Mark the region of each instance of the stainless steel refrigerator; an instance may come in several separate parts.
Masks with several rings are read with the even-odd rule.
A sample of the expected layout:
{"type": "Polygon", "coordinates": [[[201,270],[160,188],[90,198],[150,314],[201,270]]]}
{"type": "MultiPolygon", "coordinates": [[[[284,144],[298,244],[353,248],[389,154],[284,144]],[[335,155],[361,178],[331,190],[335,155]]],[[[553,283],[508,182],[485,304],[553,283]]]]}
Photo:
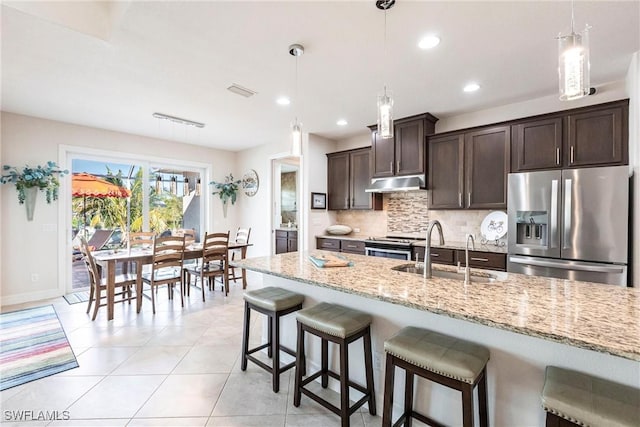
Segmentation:
{"type": "Polygon", "coordinates": [[[627,286],[629,171],[628,166],[617,166],[508,174],[508,271],[518,273],[627,286]]]}

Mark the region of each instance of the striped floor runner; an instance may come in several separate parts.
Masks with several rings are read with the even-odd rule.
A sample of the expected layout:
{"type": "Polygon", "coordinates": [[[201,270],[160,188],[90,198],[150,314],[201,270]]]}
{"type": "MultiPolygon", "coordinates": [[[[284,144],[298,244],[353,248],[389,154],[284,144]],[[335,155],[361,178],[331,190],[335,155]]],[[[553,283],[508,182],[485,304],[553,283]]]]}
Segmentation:
{"type": "Polygon", "coordinates": [[[64,295],[64,298],[70,305],[83,302],[87,302],[89,299],[89,291],[80,291],[82,292],[71,293],[73,294],[64,295]]]}
{"type": "Polygon", "coordinates": [[[79,366],[55,311],[52,305],[0,314],[0,391],[25,383],[71,369],[79,366]]]}

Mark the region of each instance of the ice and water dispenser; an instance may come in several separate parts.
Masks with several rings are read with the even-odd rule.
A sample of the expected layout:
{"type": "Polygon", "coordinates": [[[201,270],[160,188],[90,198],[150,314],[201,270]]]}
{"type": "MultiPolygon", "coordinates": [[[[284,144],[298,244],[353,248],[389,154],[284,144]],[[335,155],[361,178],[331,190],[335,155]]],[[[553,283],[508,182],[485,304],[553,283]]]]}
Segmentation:
{"type": "Polygon", "coordinates": [[[549,215],[547,211],[517,211],[516,220],[516,242],[518,245],[522,245],[542,247],[546,247],[548,243],[548,221],[549,215]]]}

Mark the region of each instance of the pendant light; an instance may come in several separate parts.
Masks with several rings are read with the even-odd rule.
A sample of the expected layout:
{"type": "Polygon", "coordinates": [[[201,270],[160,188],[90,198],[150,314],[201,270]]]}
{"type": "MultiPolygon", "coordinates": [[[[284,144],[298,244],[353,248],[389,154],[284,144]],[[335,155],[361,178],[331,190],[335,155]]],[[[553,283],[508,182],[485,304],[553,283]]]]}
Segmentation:
{"type": "MultiPolygon", "coordinates": [[[[394,134],[393,119],[393,96],[391,91],[387,89],[386,83],[382,92],[377,96],[377,128],[379,137],[386,139],[393,138],[394,134]]],[[[391,8],[395,4],[395,0],[376,0],[376,7],[384,11],[384,34],[383,57],[383,67],[386,67],[386,26],[387,10],[391,8]]]]}
{"type": "Polygon", "coordinates": [[[159,174],[156,178],[155,189],[157,195],[158,193],[158,195],[162,193],[163,185],[162,177],[159,174]]]}
{"type": "Polygon", "coordinates": [[[185,176],[184,178],[183,187],[183,195],[185,196],[189,195],[190,191],[189,185],[189,181],[188,177],[185,176]]]}
{"type": "Polygon", "coordinates": [[[195,196],[200,196],[201,194],[201,180],[199,177],[196,182],[195,189],[195,196]]]}
{"type": "Polygon", "coordinates": [[[558,60],[558,68],[560,100],[574,100],[590,94],[590,71],[589,52],[588,33],[589,27],[585,25],[585,29],[582,34],[574,32],[574,6],[572,0],[571,7],[571,33],[567,35],[558,35],[558,42],[559,55],[558,60]]]}
{"type": "Polygon", "coordinates": [[[172,195],[176,195],[177,193],[177,178],[174,176],[172,176],[170,182],[170,191],[172,195]]]}
{"type": "MultiPolygon", "coordinates": [[[[291,125],[291,129],[292,147],[291,151],[293,156],[301,156],[302,138],[302,123],[298,121],[297,113],[291,125]]],[[[298,57],[303,55],[304,51],[304,47],[299,44],[293,44],[289,46],[289,54],[295,57],[295,87],[294,108],[299,113],[299,109],[297,105],[299,105],[298,92],[298,57]]]]}

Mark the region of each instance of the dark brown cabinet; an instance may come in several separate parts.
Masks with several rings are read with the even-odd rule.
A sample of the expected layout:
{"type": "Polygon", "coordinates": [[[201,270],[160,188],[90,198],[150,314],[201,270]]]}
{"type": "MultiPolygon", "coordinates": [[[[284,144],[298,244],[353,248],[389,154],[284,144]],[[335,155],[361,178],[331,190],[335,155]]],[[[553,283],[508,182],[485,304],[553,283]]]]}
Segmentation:
{"type": "Polygon", "coordinates": [[[510,126],[495,126],[464,133],[455,133],[439,136],[434,136],[429,139],[429,150],[428,187],[430,191],[429,209],[506,209],[507,175],[510,170],[510,126]]]}
{"type": "Polygon", "coordinates": [[[513,172],[582,167],[626,165],[628,161],[628,101],[624,100],[555,113],[515,122],[512,125],[512,153],[511,166],[513,172]]]}
{"type": "Polygon", "coordinates": [[[297,230],[276,230],[275,233],[276,254],[291,252],[297,252],[297,230]]]}
{"type": "Polygon", "coordinates": [[[317,249],[338,252],[340,251],[340,240],[332,238],[320,238],[316,238],[317,243],[316,245],[317,249]]]}
{"type": "MultiPolygon", "coordinates": [[[[469,251],[469,263],[472,268],[486,269],[500,271],[506,271],[506,254],[502,253],[487,252],[481,251],[469,251]]],[[[461,249],[445,248],[437,248],[431,248],[431,259],[432,263],[451,265],[457,265],[459,262],[461,267],[465,267],[465,250],[461,249]]],[[[417,255],[420,262],[424,261],[425,247],[413,247],[413,260],[415,260],[417,255]]]]}
{"type": "Polygon", "coordinates": [[[365,242],[361,241],[348,239],[326,238],[316,237],[317,244],[316,245],[317,249],[319,249],[337,252],[349,253],[363,255],[365,254],[365,242]]]}
{"type": "Polygon", "coordinates": [[[371,163],[370,159],[371,148],[366,148],[327,154],[328,160],[328,210],[364,209],[382,209],[382,198],[380,194],[365,193],[365,189],[370,185],[370,167],[371,163]]]}
{"type": "Polygon", "coordinates": [[[397,120],[394,123],[394,138],[384,139],[379,137],[376,125],[369,126],[372,132],[372,177],[377,178],[397,176],[425,174],[426,157],[425,152],[425,135],[435,132],[435,124],[438,119],[430,114],[426,113],[397,120]]]}

